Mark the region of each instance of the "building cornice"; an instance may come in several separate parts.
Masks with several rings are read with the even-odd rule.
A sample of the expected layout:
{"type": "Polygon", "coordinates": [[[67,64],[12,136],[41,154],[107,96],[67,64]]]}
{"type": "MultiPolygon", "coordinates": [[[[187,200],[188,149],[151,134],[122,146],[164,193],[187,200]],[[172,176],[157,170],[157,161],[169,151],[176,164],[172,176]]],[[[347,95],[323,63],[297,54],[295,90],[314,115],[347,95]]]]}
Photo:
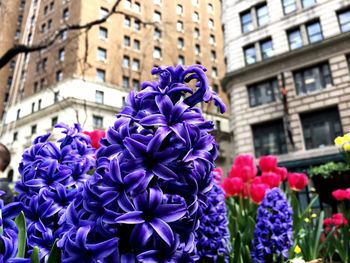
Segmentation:
{"type": "Polygon", "coordinates": [[[244,79],[249,79],[249,75],[252,74],[257,75],[258,72],[267,71],[263,73],[272,74],[270,73],[276,74],[276,70],[266,70],[270,68],[279,69],[277,72],[293,67],[295,65],[294,60],[301,57],[310,57],[310,54],[315,54],[315,57],[321,51],[329,49],[329,54],[334,54],[342,52],[345,50],[350,50],[350,32],[346,32],[326,39],[321,42],[313,44],[308,45],[296,50],[286,52],[282,54],[273,57],[267,60],[263,61],[241,68],[237,70],[226,73],[225,77],[222,79],[221,83],[224,91],[227,92],[230,90],[229,83],[234,84],[243,82],[244,79]]]}

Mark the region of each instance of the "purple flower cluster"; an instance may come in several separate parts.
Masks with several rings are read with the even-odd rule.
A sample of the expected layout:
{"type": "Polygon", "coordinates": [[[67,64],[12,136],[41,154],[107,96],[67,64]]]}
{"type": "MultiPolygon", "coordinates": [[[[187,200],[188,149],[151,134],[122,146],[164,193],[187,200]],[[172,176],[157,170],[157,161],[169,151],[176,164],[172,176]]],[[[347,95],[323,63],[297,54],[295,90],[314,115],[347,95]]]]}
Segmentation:
{"type": "Polygon", "coordinates": [[[254,262],[272,262],[272,255],[274,254],[281,258],[288,259],[288,250],[293,246],[293,232],[292,227],[293,223],[292,218],[293,211],[284,194],[279,188],[273,188],[267,192],[258,210],[257,220],[254,233],[253,248],[251,255],[254,262]]]}
{"type": "Polygon", "coordinates": [[[69,228],[58,244],[63,250],[63,262],[192,262],[198,259],[195,235],[200,223],[201,208],[207,201],[207,195],[213,184],[212,172],[218,148],[213,136],[209,134],[213,129],[213,123],[204,120],[200,109],[194,105],[213,100],[223,113],[225,106],[209,86],[205,73],[205,68],[201,66],[186,67],[178,66],[177,67],[155,68],[151,72],[159,76],[159,81],[142,83],[142,91],[137,93],[131,92],[126,101],[126,105],[106,134],[106,138],[101,140],[102,147],[97,151],[96,169],[94,174],[86,183],[83,190],[68,208],[62,220],[66,222],[65,228],[69,228]],[[197,84],[190,89],[189,82],[197,84]]]}
{"type": "Polygon", "coordinates": [[[206,205],[202,209],[202,216],[200,219],[200,225],[196,233],[197,246],[198,254],[201,259],[210,259],[214,262],[216,262],[219,254],[225,256],[227,262],[228,261],[229,243],[229,237],[227,215],[226,207],[225,202],[225,195],[223,190],[219,184],[215,182],[212,188],[209,192],[207,196],[208,199],[206,205]]]}
{"type": "Polygon", "coordinates": [[[94,150],[91,146],[89,137],[81,133],[81,129],[78,124],[71,128],[63,124],[58,124],[56,128],[62,128],[63,137],[56,142],[49,141],[50,133],[36,138],[30,148],[24,152],[19,168],[21,176],[20,180],[16,185],[15,189],[19,193],[18,200],[23,206],[23,211],[27,221],[27,235],[28,255],[30,255],[32,249],[36,246],[40,248],[40,257],[43,258],[48,255],[55,239],[60,237],[64,229],[60,220],[64,214],[69,204],[75,199],[78,192],[88,177],[87,173],[95,165],[94,150]]]}

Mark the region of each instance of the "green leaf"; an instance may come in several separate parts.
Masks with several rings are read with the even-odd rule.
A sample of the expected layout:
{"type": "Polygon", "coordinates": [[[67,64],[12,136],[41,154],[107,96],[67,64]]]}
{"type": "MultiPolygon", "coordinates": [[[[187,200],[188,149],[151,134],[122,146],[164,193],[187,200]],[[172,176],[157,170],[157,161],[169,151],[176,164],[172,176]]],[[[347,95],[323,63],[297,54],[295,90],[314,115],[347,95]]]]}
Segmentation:
{"type": "Polygon", "coordinates": [[[40,263],[39,250],[39,249],[36,245],[33,250],[32,254],[30,258],[30,263],[40,263]]]}
{"type": "Polygon", "coordinates": [[[18,229],[18,252],[16,257],[19,258],[24,258],[25,254],[26,242],[26,234],[27,236],[26,229],[26,222],[25,217],[23,212],[22,212],[16,217],[15,222],[18,229]]]}
{"type": "Polygon", "coordinates": [[[61,250],[57,247],[57,243],[59,239],[56,239],[52,248],[50,252],[49,257],[47,263],[60,263],[61,261],[61,250]]]}
{"type": "Polygon", "coordinates": [[[241,240],[241,234],[238,232],[235,239],[234,246],[234,254],[233,263],[238,263],[239,261],[240,256],[241,240]]]}

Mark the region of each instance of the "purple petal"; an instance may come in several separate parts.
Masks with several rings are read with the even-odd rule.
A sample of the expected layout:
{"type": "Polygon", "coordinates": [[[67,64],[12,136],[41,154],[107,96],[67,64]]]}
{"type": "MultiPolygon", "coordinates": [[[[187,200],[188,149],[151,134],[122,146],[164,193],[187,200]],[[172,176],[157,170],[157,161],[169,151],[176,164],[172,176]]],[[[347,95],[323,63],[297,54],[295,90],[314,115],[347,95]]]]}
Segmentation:
{"type": "Polygon", "coordinates": [[[162,179],[167,180],[177,179],[178,177],[174,172],[162,164],[158,163],[153,167],[152,172],[162,179]]]}
{"type": "Polygon", "coordinates": [[[161,203],[162,199],[162,195],[163,195],[160,189],[154,188],[150,188],[149,191],[149,209],[152,211],[156,209],[161,203]]]}
{"type": "Polygon", "coordinates": [[[125,138],[124,141],[125,146],[128,150],[131,155],[135,158],[143,155],[146,153],[147,147],[143,144],[131,138],[125,138]]]}
{"type": "Polygon", "coordinates": [[[156,216],[166,222],[173,222],[180,219],[186,214],[187,210],[185,206],[181,204],[163,204],[165,205],[160,205],[155,212],[156,216]]]}
{"type": "Polygon", "coordinates": [[[164,116],[165,115],[159,114],[154,114],[147,116],[140,120],[140,124],[146,126],[150,126],[157,125],[166,126],[167,124],[167,122],[164,116]]]}
{"type": "Polygon", "coordinates": [[[163,240],[170,246],[171,246],[174,241],[174,235],[172,230],[169,225],[162,220],[158,218],[151,219],[153,220],[149,222],[152,227],[163,240]]]}
{"type": "Polygon", "coordinates": [[[163,96],[156,96],[156,98],[155,100],[161,114],[162,114],[166,117],[165,118],[169,120],[172,113],[172,110],[174,106],[169,96],[165,95],[163,96]]]}
{"type": "Polygon", "coordinates": [[[142,182],[145,178],[146,172],[143,170],[137,170],[133,172],[124,177],[124,182],[126,191],[129,192],[137,188],[142,182]]]}
{"type": "Polygon", "coordinates": [[[128,212],[125,214],[118,217],[115,221],[116,223],[133,224],[139,224],[144,222],[146,221],[142,218],[143,212],[141,211],[131,211],[133,212],[128,212]]]}
{"type": "Polygon", "coordinates": [[[136,225],[133,230],[131,234],[130,239],[131,243],[134,243],[141,246],[144,246],[153,234],[153,229],[146,221],[145,223],[136,225]]]}

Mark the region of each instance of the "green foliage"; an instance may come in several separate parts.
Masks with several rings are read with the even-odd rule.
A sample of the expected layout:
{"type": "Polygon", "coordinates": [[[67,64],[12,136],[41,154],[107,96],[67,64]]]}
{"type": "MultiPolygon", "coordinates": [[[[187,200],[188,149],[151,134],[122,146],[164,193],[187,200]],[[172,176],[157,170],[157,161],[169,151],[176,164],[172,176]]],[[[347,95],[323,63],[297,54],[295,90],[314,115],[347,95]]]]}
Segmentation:
{"type": "Polygon", "coordinates": [[[333,175],[342,173],[342,172],[350,170],[350,165],[342,162],[337,163],[333,162],[328,162],[328,163],[310,168],[308,171],[308,175],[311,177],[316,176],[320,176],[324,178],[331,178],[333,175]]]}
{"type": "Polygon", "coordinates": [[[17,258],[24,258],[25,254],[26,244],[26,234],[27,236],[26,227],[26,222],[25,217],[23,212],[22,212],[16,217],[15,222],[18,229],[18,249],[17,258]]]}
{"type": "Polygon", "coordinates": [[[56,239],[52,248],[51,249],[49,257],[47,263],[60,263],[61,261],[61,250],[57,247],[57,243],[59,239],[56,239]]]}
{"type": "Polygon", "coordinates": [[[39,249],[36,245],[33,250],[32,254],[30,258],[30,263],[40,263],[39,250],[39,249]]]}

